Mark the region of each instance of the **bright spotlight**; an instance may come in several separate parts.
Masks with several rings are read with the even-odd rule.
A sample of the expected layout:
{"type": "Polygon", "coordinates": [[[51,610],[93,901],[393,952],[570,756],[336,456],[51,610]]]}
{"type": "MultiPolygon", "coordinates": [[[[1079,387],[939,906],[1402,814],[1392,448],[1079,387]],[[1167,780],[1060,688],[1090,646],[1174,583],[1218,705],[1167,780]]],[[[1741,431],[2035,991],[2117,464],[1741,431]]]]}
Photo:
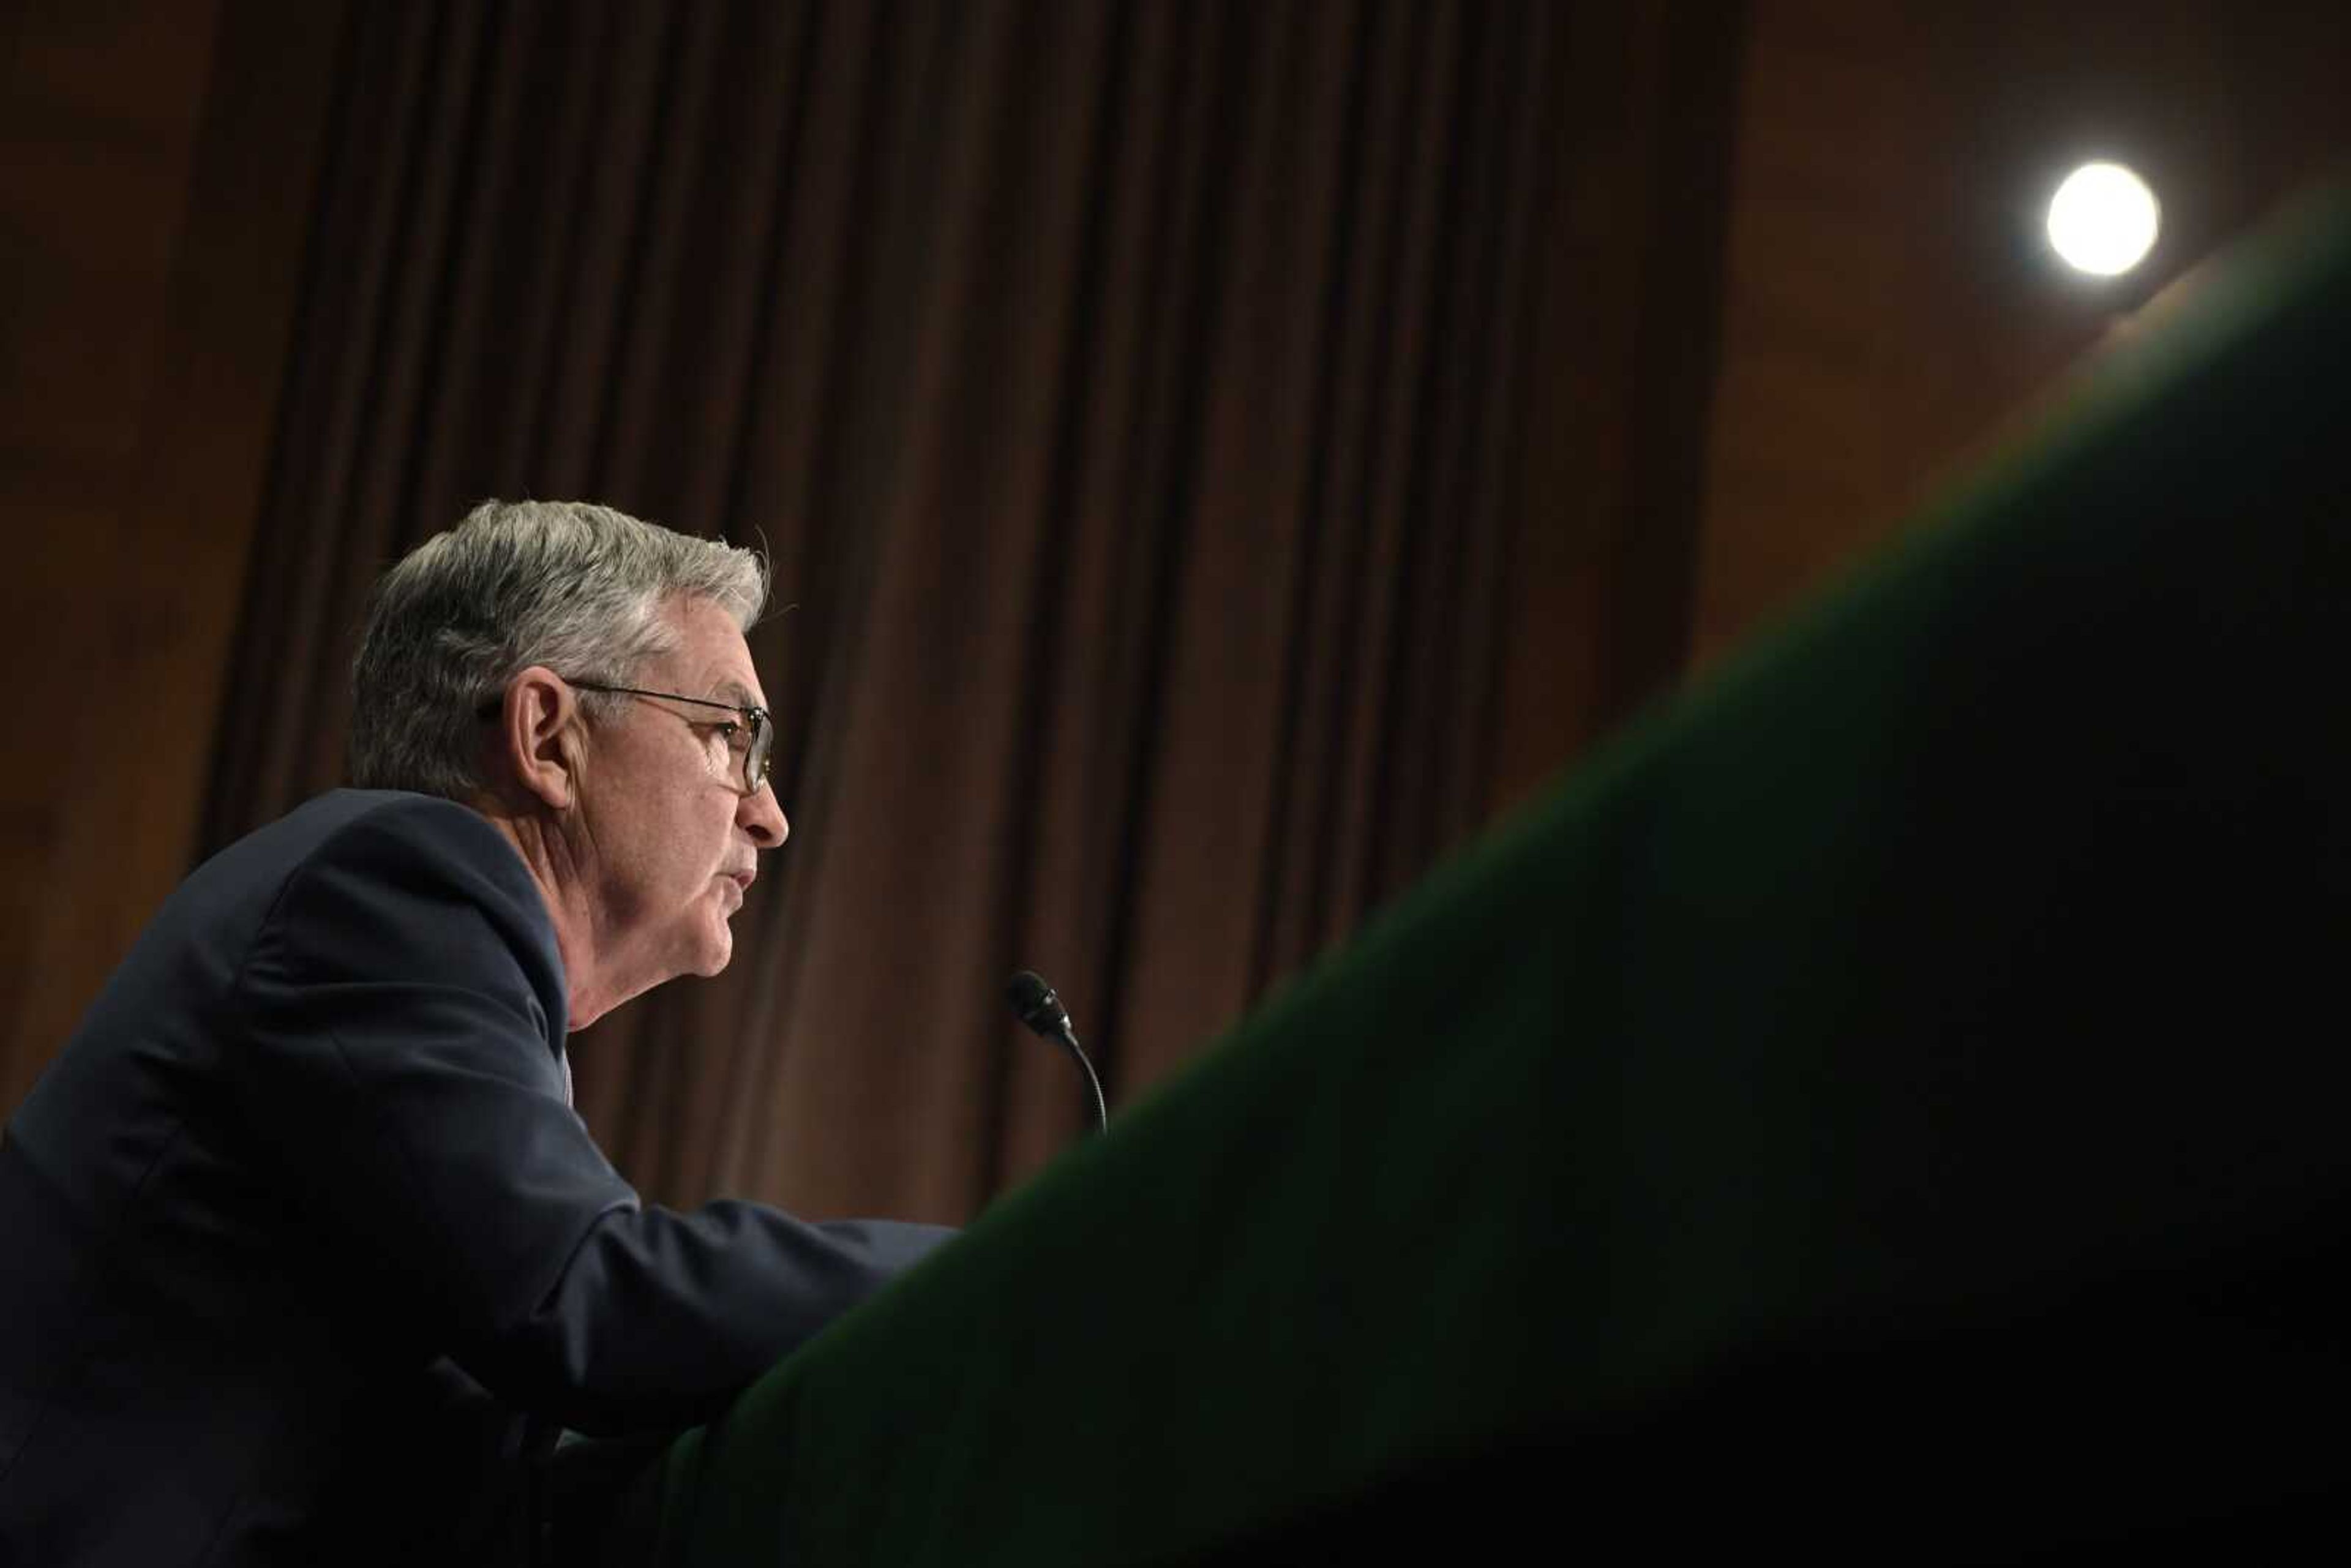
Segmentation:
{"type": "Polygon", "coordinates": [[[2079,271],[2104,277],[2119,275],[2137,265],[2150,250],[2158,233],[2158,205],[2150,189],[2135,172],[2118,163],[2089,162],[2074,171],[2059,187],[2050,205],[2046,225],[2050,241],[2062,258],[2079,271]]]}

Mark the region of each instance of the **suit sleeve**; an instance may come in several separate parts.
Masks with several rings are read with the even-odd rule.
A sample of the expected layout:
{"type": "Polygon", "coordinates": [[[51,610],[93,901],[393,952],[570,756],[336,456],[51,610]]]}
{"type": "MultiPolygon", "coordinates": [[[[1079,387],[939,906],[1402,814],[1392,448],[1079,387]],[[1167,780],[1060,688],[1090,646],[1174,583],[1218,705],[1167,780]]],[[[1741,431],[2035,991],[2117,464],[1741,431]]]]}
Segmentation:
{"type": "Polygon", "coordinates": [[[441,1349],[498,1396],[590,1433],[706,1419],[762,1370],[953,1234],[938,1228],[883,1222],[806,1223],[764,1205],[721,1201],[686,1214],[645,1206],[605,1159],[568,1103],[551,1040],[563,1016],[563,977],[538,894],[511,846],[466,808],[417,798],[385,806],[345,827],[289,880],[248,958],[238,992],[244,1047],[231,1074],[242,1106],[314,1221],[377,1250],[441,1349]]]}

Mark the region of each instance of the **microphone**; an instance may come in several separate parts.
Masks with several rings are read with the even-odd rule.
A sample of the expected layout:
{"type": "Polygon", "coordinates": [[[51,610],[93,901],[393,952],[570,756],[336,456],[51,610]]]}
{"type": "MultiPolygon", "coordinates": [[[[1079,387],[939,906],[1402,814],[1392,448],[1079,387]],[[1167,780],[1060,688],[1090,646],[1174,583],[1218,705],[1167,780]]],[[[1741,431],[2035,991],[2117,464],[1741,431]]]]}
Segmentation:
{"type": "Polygon", "coordinates": [[[1015,974],[1007,984],[1007,998],[1018,1019],[1040,1036],[1055,1040],[1070,1052],[1088,1079],[1096,1112],[1098,1131],[1107,1131],[1106,1104],[1099,1078],[1078,1043],[1067,1012],[1051,987],[1034,971],[1023,970],[1015,974]]]}

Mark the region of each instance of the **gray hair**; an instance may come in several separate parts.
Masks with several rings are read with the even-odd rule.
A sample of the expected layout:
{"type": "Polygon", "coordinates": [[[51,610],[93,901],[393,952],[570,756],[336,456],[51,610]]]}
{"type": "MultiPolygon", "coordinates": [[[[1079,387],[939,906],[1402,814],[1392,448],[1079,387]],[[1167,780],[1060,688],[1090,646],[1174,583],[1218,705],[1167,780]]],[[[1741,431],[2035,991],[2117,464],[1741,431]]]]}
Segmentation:
{"type": "MultiPolygon", "coordinates": [[[[682,597],[714,601],[747,631],[766,602],[768,565],[756,551],[676,533],[608,507],[583,503],[487,501],[401,559],[378,583],[353,670],[350,763],[353,784],[466,799],[480,790],[480,714],[524,668],[542,664],[570,679],[628,684],[645,662],[674,646],[677,637],[660,612],[666,601],[682,597]]],[[[581,705],[593,720],[622,699],[582,692],[581,705]]]]}

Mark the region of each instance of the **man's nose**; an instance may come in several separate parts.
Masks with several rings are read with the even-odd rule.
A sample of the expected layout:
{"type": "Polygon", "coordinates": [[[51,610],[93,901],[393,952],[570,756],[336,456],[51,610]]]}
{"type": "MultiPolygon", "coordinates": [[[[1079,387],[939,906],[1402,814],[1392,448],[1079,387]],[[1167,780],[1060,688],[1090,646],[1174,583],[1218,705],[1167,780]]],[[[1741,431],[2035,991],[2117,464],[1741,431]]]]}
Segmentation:
{"type": "Polygon", "coordinates": [[[780,845],[789,835],[789,825],[771,786],[764,785],[760,789],[744,797],[737,819],[759,849],[772,849],[780,845]]]}

